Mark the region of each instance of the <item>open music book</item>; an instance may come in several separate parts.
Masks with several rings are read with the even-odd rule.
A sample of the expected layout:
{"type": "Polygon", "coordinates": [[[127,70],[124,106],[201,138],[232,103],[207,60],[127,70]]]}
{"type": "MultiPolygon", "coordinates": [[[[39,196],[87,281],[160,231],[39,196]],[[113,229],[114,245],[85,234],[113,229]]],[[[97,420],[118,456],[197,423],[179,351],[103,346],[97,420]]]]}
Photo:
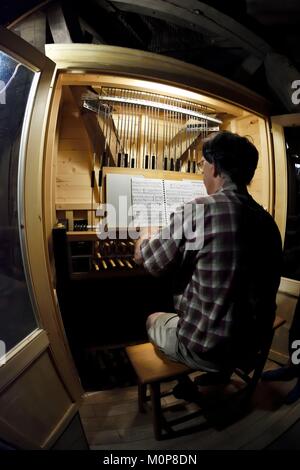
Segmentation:
{"type": "Polygon", "coordinates": [[[207,195],[203,180],[194,180],[184,179],[184,174],[182,180],[157,179],[146,178],[141,174],[133,175],[129,172],[124,174],[108,173],[106,179],[107,226],[111,227],[121,227],[138,226],[142,227],[151,226],[164,226],[169,223],[170,213],[179,206],[198,197],[207,195]],[[152,205],[152,213],[150,211],[152,205]]]}
{"type": "Polygon", "coordinates": [[[132,213],[134,225],[142,227],[151,226],[164,226],[169,223],[171,213],[184,204],[195,199],[195,198],[207,195],[203,181],[199,180],[181,180],[151,179],[140,177],[131,177],[131,184],[132,213]]]}

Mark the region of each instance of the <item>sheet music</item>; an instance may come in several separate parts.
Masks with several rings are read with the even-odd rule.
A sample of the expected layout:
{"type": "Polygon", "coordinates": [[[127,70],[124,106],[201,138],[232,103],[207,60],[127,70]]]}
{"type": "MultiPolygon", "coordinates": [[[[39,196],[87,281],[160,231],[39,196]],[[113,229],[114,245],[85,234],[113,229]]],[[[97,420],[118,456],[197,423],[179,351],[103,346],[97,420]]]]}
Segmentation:
{"type": "Polygon", "coordinates": [[[207,196],[207,193],[206,188],[203,181],[201,180],[192,180],[188,181],[183,181],[186,183],[190,183],[191,187],[191,193],[192,195],[191,200],[201,197],[207,196]]]}
{"type": "Polygon", "coordinates": [[[163,180],[159,179],[133,178],[131,180],[132,208],[133,210],[134,225],[142,227],[149,226],[161,226],[166,224],[165,205],[163,180]]]}
{"type": "Polygon", "coordinates": [[[165,195],[166,211],[166,215],[167,221],[169,221],[171,213],[184,204],[193,200],[198,197],[205,196],[207,195],[206,189],[203,181],[189,180],[176,181],[174,180],[164,180],[165,195]]]}
{"type": "Polygon", "coordinates": [[[198,197],[207,195],[203,181],[199,180],[172,180],[152,179],[146,178],[141,175],[132,176],[129,172],[128,174],[106,174],[106,202],[114,209],[113,211],[107,210],[107,225],[113,227],[117,226],[126,227],[132,224],[132,220],[134,220],[133,225],[142,227],[153,226],[164,226],[168,224],[170,219],[170,215],[177,207],[198,197]]]}

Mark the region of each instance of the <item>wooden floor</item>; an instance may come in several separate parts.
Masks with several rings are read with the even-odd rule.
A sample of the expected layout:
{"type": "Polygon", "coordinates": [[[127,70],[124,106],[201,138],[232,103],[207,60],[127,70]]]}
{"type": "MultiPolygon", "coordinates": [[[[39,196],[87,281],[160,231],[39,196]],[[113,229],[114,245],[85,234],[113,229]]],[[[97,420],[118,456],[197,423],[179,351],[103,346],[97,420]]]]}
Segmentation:
{"type": "MultiPolygon", "coordinates": [[[[294,385],[295,381],[285,383],[273,382],[260,382],[253,398],[253,409],[248,415],[221,431],[215,429],[211,427],[185,436],[160,441],[156,441],[153,436],[150,404],[146,414],[139,413],[137,403],[137,388],[133,387],[88,393],[86,394],[80,412],[83,424],[91,449],[115,450],[156,449],[166,449],[170,450],[183,449],[211,450],[228,449],[262,449],[269,445],[291,426],[300,418],[300,400],[293,405],[288,406],[283,404],[283,399],[286,394],[294,385]]],[[[188,409],[192,410],[195,405],[182,401],[177,400],[171,395],[163,399],[163,405],[168,407],[166,418],[176,418],[188,409]]],[[[275,368],[275,364],[269,362],[266,368],[275,368]]],[[[170,383],[165,386],[172,389],[174,384],[170,383]]],[[[202,416],[197,421],[206,423],[202,416]]]]}

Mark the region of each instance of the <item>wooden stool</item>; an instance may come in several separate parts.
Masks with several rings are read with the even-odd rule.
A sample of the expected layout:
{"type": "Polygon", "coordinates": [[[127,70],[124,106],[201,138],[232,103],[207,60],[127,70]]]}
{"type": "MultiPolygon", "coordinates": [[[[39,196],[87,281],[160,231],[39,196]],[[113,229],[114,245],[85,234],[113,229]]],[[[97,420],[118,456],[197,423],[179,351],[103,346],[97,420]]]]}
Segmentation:
{"type": "Polygon", "coordinates": [[[220,402],[221,407],[220,409],[217,402],[212,407],[204,408],[198,412],[190,413],[185,417],[175,420],[167,422],[163,415],[161,404],[161,400],[160,383],[167,382],[179,378],[195,371],[182,364],[168,360],[163,354],[156,350],[152,344],[148,343],[127,347],[126,351],[130,361],[138,377],[138,403],[140,412],[145,412],[144,405],[147,399],[147,387],[149,384],[150,392],[150,397],[152,404],[152,414],[154,434],[155,438],[159,440],[163,437],[163,430],[175,437],[175,433],[172,429],[171,425],[177,423],[186,421],[201,414],[205,416],[208,421],[215,424],[219,420],[221,424],[223,419],[227,420],[230,414],[234,414],[235,408],[238,416],[241,403],[246,403],[251,397],[261,376],[270,348],[275,330],[282,326],[286,321],[280,317],[276,316],[272,329],[258,353],[252,369],[246,371],[239,368],[234,368],[234,373],[242,379],[245,384],[244,388],[233,395],[238,396],[243,392],[243,401],[241,402],[233,396],[233,398],[236,402],[231,407],[228,401],[224,403],[220,402]],[[219,416],[221,408],[226,411],[224,417],[219,416]]]}
{"type": "Polygon", "coordinates": [[[167,382],[188,374],[194,371],[182,364],[169,360],[155,349],[151,343],[146,343],[138,345],[126,347],[126,351],[132,365],[138,377],[138,403],[140,412],[145,412],[144,405],[147,399],[147,385],[149,385],[152,408],[153,427],[155,438],[159,440],[162,438],[162,431],[166,424],[162,414],[161,405],[161,399],[160,386],[161,382],[167,382]]]}

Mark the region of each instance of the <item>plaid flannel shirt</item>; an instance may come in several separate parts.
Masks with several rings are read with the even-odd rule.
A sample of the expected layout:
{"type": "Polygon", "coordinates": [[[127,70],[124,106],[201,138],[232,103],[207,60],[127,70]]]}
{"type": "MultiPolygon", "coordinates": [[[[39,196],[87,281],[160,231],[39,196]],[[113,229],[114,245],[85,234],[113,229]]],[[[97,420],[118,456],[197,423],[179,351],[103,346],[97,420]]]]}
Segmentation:
{"type": "Polygon", "coordinates": [[[211,359],[227,353],[231,347],[236,332],[242,343],[250,333],[248,320],[260,314],[266,316],[266,324],[270,325],[274,318],[276,306],[275,299],[280,279],[281,241],[278,229],[271,216],[245,191],[238,191],[236,185],[229,181],[221,190],[212,195],[196,199],[192,204],[202,205],[203,210],[196,213],[196,227],[202,230],[203,243],[198,249],[188,249],[188,244],[185,236],[178,236],[175,222],[182,213],[184,207],[172,214],[170,226],[163,228],[151,239],[142,241],[141,252],[144,266],[149,273],[156,276],[169,271],[175,281],[174,294],[174,306],[179,318],[177,333],[179,343],[183,343],[186,349],[197,355],[211,359]]]}

